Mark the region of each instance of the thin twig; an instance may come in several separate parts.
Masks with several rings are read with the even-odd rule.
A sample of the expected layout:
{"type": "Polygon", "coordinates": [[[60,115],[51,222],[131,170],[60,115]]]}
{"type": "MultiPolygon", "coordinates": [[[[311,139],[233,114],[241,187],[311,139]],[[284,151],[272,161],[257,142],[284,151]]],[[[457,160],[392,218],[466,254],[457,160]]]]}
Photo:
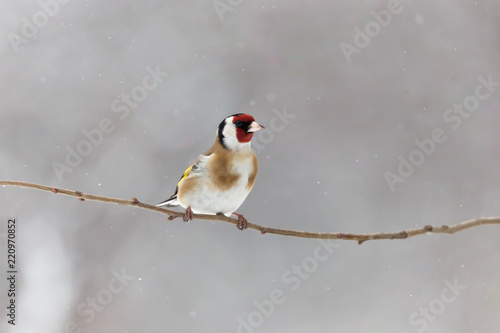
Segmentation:
{"type": "MultiPolygon", "coordinates": [[[[492,218],[480,218],[463,222],[453,225],[432,226],[428,225],[420,228],[405,230],[399,232],[387,233],[354,234],[350,233],[324,233],[301,231],[290,230],[266,227],[248,222],[248,228],[260,231],[263,234],[272,234],[304,238],[354,240],[361,244],[366,241],[371,240],[394,239],[404,239],[429,233],[435,234],[440,233],[452,234],[466,229],[482,225],[487,225],[500,224],[500,217],[492,218]]],[[[15,186],[36,189],[76,197],[81,201],[88,200],[98,201],[128,206],[133,206],[163,214],[168,215],[169,219],[173,219],[184,216],[184,212],[175,211],[143,203],[134,198],[130,200],[112,198],[88,194],[78,191],[73,191],[42,185],[25,182],[15,181],[0,181],[0,185],[7,186],[15,186]]],[[[215,221],[221,221],[237,225],[239,220],[221,215],[193,214],[195,219],[215,221]]]]}

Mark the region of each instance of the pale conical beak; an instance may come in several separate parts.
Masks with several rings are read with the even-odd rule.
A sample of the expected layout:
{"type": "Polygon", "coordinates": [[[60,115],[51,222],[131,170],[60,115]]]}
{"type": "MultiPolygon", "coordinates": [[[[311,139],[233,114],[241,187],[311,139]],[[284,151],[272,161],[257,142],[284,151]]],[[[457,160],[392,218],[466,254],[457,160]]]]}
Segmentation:
{"type": "Polygon", "coordinates": [[[251,133],[256,132],[265,128],[256,122],[254,120],[250,125],[247,131],[247,133],[251,133]]]}

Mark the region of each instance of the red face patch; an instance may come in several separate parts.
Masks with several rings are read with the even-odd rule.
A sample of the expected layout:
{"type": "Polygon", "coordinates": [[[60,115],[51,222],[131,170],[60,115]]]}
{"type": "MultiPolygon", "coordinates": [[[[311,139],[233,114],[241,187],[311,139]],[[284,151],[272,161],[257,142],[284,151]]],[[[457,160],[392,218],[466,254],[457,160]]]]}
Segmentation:
{"type": "Polygon", "coordinates": [[[236,128],[236,136],[239,142],[241,143],[245,143],[251,141],[253,134],[252,132],[248,133],[244,129],[240,128],[236,128]]]}
{"type": "Polygon", "coordinates": [[[238,121],[238,120],[244,122],[250,123],[255,120],[253,116],[246,114],[241,114],[233,117],[233,123],[237,123],[235,122],[238,121]]]}
{"type": "Polygon", "coordinates": [[[245,114],[238,114],[233,117],[233,124],[237,125],[236,130],[236,136],[239,142],[241,143],[245,143],[251,141],[253,134],[252,132],[248,133],[247,133],[246,129],[247,127],[240,128],[239,125],[240,123],[251,125],[249,124],[256,120],[251,115],[245,114]]]}

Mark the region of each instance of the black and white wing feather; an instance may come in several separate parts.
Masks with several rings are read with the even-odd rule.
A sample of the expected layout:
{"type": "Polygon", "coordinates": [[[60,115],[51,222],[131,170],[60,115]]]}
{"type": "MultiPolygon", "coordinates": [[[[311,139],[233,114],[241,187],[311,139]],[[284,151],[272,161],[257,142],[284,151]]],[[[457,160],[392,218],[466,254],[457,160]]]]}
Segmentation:
{"type": "Polygon", "coordinates": [[[192,165],[187,169],[185,171],[179,180],[176,187],[175,193],[168,199],[156,205],[158,207],[164,206],[169,207],[176,207],[180,205],[178,198],[179,185],[181,181],[189,176],[191,176],[199,173],[201,165],[200,165],[202,160],[208,156],[206,155],[201,155],[199,159],[192,165]]]}

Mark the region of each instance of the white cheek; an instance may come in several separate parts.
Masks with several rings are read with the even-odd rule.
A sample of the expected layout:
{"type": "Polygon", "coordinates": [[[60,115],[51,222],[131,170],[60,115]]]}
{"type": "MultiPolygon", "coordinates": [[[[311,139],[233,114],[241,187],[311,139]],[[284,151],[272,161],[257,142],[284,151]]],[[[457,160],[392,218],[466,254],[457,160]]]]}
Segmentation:
{"type": "Polygon", "coordinates": [[[224,126],[223,135],[227,138],[231,138],[236,137],[236,130],[233,124],[229,123],[228,125],[227,122],[225,128],[224,126]]]}
{"type": "Polygon", "coordinates": [[[228,125],[227,123],[223,131],[224,138],[224,142],[227,147],[232,150],[233,149],[237,147],[239,142],[238,141],[236,135],[236,130],[233,124],[229,123],[228,125]]]}

